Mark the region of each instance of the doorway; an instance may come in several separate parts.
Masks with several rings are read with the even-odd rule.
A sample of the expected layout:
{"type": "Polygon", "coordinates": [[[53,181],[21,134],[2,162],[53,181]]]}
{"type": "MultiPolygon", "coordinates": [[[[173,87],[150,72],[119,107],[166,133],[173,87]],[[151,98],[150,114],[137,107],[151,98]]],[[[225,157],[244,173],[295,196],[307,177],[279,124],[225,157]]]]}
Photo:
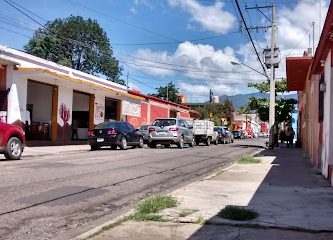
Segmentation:
{"type": "Polygon", "coordinates": [[[112,120],[120,121],[120,105],[121,101],[116,99],[106,98],[105,99],[105,121],[112,120]]]}
{"type": "Polygon", "coordinates": [[[73,91],[73,96],[72,117],[72,132],[71,136],[72,140],[83,140],[88,138],[88,134],[90,115],[90,94],[82,92],[77,91],[73,91]],[[77,134],[74,133],[75,129],[77,130],[77,134]]]}

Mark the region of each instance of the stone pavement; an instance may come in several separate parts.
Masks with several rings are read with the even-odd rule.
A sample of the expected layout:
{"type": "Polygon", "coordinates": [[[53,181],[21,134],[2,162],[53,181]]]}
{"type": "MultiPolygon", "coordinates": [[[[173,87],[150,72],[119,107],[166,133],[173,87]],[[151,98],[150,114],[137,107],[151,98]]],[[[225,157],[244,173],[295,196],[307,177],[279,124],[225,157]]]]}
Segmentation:
{"type": "Polygon", "coordinates": [[[67,153],[82,151],[89,151],[91,147],[87,144],[83,144],[85,145],[68,145],[54,146],[50,146],[30,147],[25,147],[23,152],[22,155],[23,158],[26,157],[45,156],[50,155],[55,155],[67,153]]]}
{"type": "MultiPolygon", "coordinates": [[[[163,210],[162,214],[170,221],[166,222],[139,222],[125,221],[89,239],[99,240],[104,239],[122,239],[126,240],[143,239],[239,239],[268,239],[272,240],[291,239],[333,239],[333,223],[331,219],[333,215],[333,191],[326,180],[305,159],[300,149],[290,148],[280,148],[273,150],[264,150],[256,156],[262,160],[260,164],[238,164],[206,178],[183,187],[169,194],[178,199],[180,204],[176,208],[163,210]],[[240,205],[255,211],[260,215],[254,221],[232,221],[221,218],[216,214],[227,205],[240,205]],[[188,217],[179,217],[179,213],[185,209],[194,211],[188,217]],[[205,219],[207,224],[201,225],[196,223],[205,219]]],[[[83,239],[95,231],[101,230],[101,226],[85,235],[81,235],[76,239],[83,239]]]]}

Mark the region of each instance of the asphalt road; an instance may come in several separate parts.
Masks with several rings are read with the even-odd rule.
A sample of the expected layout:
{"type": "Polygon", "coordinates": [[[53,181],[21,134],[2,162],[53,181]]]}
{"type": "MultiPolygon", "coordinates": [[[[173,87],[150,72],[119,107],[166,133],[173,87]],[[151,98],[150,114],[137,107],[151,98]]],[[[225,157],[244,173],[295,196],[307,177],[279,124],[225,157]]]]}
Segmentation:
{"type": "Polygon", "coordinates": [[[138,200],[155,193],[166,193],[196,180],[236,161],[240,156],[253,153],[261,149],[265,139],[235,140],[235,143],[226,145],[198,146],[191,148],[178,149],[177,147],[150,149],[146,147],[142,149],[128,149],[128,151],[104,149],[97,151],[80,152],[55,156],[50,156],[27,158],[17,161],[0,161],[0,183],[1,188],[0,201],[0,239],[69,239],[128,210],[138,200]]]}

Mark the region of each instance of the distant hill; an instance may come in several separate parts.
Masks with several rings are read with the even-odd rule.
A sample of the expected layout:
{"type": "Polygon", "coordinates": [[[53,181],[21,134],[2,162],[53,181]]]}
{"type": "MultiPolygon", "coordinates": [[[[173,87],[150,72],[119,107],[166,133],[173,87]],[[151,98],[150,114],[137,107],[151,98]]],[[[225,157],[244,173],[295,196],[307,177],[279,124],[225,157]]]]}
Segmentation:
{"type": "MultiPolygon", "coordinates": [[[[239,94],[231,96],[223,95],[219,97],[220,101],[221,102],[228,98],[232,101],[234,107],[237,109],[242,106],[244,106],[248,104],[248,101],[250,97],[263,98],[269,98],[269,94],[268,93],[264,93],[256,92],[258,93],[243,94],[239,94]]],[[[292,99],[292,98],[297,100],[297,94],[288,94],[290,95],[278,96],[277,95],[277,99],[281,99],[282,97],[286,99],[292,99]]]]}

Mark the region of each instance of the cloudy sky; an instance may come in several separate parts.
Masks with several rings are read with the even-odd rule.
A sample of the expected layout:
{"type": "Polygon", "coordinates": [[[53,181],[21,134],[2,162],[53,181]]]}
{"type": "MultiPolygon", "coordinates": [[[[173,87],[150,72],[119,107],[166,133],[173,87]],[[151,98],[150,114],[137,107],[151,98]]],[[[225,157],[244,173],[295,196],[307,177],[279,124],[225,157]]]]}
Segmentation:
{"type": "MultiPolygon", "coordinates": [[[[123,79],[128,78],[130,88],[137,89],[145,93],[155,92],[155,88],[171,81],[193,102],[207,101],[209,97],[209,89],[213,89],[214,95],[234,95],[240,93],[254,92],[256,90],[247,87],[248,82],[260,82],[265,81],[265,77],[243,65],[232,65],[231,61],[245,64],[258,71],[263,72],[247,35],[236,5],[234,0],[71,0],[32,0],[28,2],[21,0],[7,0],[30,11],[29,16],[44,24],[48,20],[67,17],[71,15],[80,15],[96,19],[107,33],[114,51],[114,55],[123,67],[123,79]]],[[[247,10],[246,7],[276,5],[277,31],[277,45],[281,51],[281,64],[276,74],[277,78],[285,78],[285,56],[301,56],[305,50],[313,45],[312,38],[312,22],[314,22],[314,45],[317,45],[322,25],[325,19],[328,6],[328,0],[278,0],[274,1],[256,0],[239,0],[240,7],[248,27],[262,26],[270,26],[271,9],[247,10]]],[[[9,5],[4,1],[0,1],[0,44],[21,50],[38,27],[36,23],[9,5]]],[[[252,30],[251,34],[260,57],[263,58],[263,49],[270,45],[270,28],[257,30],[252,30]]]]}

